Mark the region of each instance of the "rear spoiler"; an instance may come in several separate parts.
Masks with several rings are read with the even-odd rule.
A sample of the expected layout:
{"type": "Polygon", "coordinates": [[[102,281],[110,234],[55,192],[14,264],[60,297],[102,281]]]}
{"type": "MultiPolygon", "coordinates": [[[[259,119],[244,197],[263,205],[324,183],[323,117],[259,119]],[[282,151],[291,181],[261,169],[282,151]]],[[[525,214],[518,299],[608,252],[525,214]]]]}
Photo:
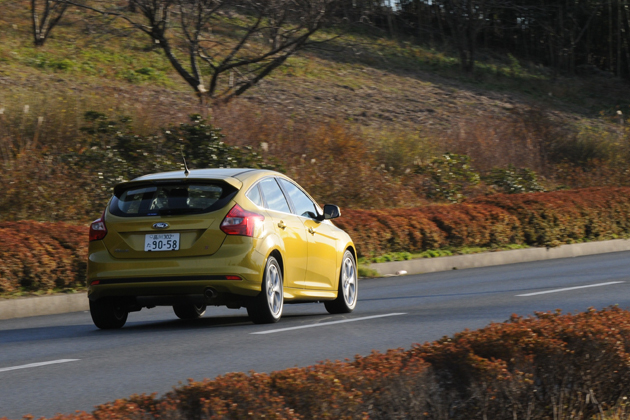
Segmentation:
{"type": "Polygon", "coordinates": [[[171,185],[175,185],[179,184],[183,185],[190,184],[204,184],[222,182],[226,183],[238,190],[240,190],[243,184],[238,179],[231,177],[227,177],[223,178],[218,178],[214,179],[204,178],[178,178],[168,179],[146,180],[130,181],[117,184],[114,188],[114,195],[118,197],[125,190],[136,187],[142,187],[164,185],[166,184],[171,185]]]}

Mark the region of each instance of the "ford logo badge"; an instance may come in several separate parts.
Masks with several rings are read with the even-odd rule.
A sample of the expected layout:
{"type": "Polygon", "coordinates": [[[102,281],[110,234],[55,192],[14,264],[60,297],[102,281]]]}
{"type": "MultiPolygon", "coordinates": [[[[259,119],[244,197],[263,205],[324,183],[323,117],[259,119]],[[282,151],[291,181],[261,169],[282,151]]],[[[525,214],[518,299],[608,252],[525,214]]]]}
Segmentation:
{"type": "Polygon", "coordinates": [[[151,226],[155,229],[165,229],[169,227],[169,224],[164,222],[159,222],[152,225],[154,226],[151,226]]]}

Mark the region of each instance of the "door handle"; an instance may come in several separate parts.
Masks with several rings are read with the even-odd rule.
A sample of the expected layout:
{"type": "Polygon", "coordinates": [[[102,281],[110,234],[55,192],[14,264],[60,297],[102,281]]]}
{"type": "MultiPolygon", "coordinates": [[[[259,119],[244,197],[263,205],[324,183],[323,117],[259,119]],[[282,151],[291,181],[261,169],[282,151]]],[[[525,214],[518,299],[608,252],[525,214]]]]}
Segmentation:
{"type": "Polygon", "coordinates": [[[286,226],[283,221],[281,221],[278,223],[278,227],[282,229],[285,229],[286,227],[286,226]]]}
{"type": "Polygon", "coordinates": [[[315,234],[315,230],[311,227],[309,227],[308,230],[308,232],[312,234],[313,235],[315,234]]]}

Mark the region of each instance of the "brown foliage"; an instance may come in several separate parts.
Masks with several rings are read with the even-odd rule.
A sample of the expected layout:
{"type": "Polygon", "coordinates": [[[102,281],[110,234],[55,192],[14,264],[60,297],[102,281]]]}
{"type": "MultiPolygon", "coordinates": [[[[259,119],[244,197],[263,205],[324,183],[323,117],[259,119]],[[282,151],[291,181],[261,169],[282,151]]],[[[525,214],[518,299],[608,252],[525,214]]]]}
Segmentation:
{"type": "Polygon", "coordinates": [[[87,257],[87,228],[63,223],[40,223],[32,221],[0,222],[0,293],[9,293],[21,290],[28,291],[43,291],[57,289],[81,287],[85,285],[85,273],[87,257]]]}
{"type": "Polygon", "coordinates": [[[564,243],[571,243],[586,240],[601,240],[627,235],[630,231],[629,217],[630,213],[630,189],[624,188],[591,188],[578,190],[558,191],[551,193],[540,193],[513,195],[496,195],[474,200],[474,202],[495,206],[516,216],[520,222],[524,243],[537,246],[554,246],[564,243]]]}
{"type": "Polygon", "coordinates": [[[478,118],[472,121],[464,121],[455,126],[446,137],[445,144],[447,151],[467,155],[471,157],[477,170],[484,172],[490,171],[493,167],[505,167],[510,164],[531,169],[539,173],[544,173],[546,166],[545,146],[554,138],[567,136],[566,127],[558,124],[550,119],[546,112],[539,109],[526,109],[512,112],[512,114],[485,118],[478,118]]]}
{"type": "Polygon", "coordinates": [[[511,244],[522,244],[534,246],[553,246],[590,240],[600,240],[626,236],[630,233],[630,188],[590,188],[578,190],[523,194],[499,194],[476,198],[460,204],[444,205],[433,205],[415,208],[371,211],[365,210],[346,210],[336,224],[348,232],[355,241],[360,256],[376,256],[391,252],[416,252],[447,247],[490,247],[511,244]]]}
{"type": "Polygon", "coordinates": [[[494,324],[477,331],[466,331],[444,339],[417,347],[412,351],[431,365],[437,381],[446,389],[455,389],[459,405],[453,406],[459,412],[450,418],[464,418],[476,409],[478,413],[468,418],[545,418],[554,412],[554,418],[588,418],[613,405],[630,390],[628,353],[630,347],[627,335],[630,330],[630,313],[614,307],[599,311],[592,310],[576,315],[562,315],[558,313],[539,313],[533,318],[512,317],[508,323],[494,324]]]}

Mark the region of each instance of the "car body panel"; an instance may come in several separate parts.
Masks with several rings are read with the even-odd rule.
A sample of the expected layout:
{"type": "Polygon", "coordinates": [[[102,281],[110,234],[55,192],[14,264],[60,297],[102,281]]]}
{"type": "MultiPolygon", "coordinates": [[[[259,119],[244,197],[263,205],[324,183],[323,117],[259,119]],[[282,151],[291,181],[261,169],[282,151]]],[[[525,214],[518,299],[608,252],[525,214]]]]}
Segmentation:
{"type": "Polygon", "coordinates": [[[198,294],[203,294],[204,288],[221,286],[226,291],[236,293],[240,290],[247,295],[254,295],[259,292],[262,279],[261,273],[267,256],[256,250],[256,243],[260,240],[239,236],[229,236],[219,250],[210,259],[206,256],[188,257],[166,257],[155,259],[121,259],[113,257],[100,241],[90,242],[88,266],[88,296],[92,299],[97,299],[103,296],[112,295],[116,289],[124,289],[127,296],[135,286],[140,291],[156,295],[173,293],[172,289],[184,284],[187,277],[191,279],[202,276],[223,276],[230,275],[239,276],[243,280],[195,280],[195,284],[199,286],[198,294]],[[123,279],[122,283],[93,285],[94,281],[112,280],[123,279]],[[180,280],[147,282],[148,279],[166,279],[175,277],[180,280]]]}
{"type": "Polygon", "coordinates": [[[144,258],[179,257],[211,255],[220,248],[227,235],[220,228],[220,224],[231,207],[229,205],[222,209],[201,215],[189,215],[185,218],[177,215],[167,216],[133,217],[124,217],[108,214],[105,221],[108,229],[108,233],[103,242],[112,255],[118,258],[127,258],[131,259],[144,258]],[[145,252],[145,235],[156,233],[180,233],[180,239],[179,250],[173,251],[165,251],[145,252]],[[166,223],[169,227],[157,230],[153,227],[157,223],[166,223]],[[155,252],[160,253],[158,257],[155,252]]]}
{"type": "Polygon", "coordinates": [[[273,222],[273,228],[279,239],[283,244],[284,276],[284,280],[286,287],[302,287],[306,276],[308,246],[306,230],[301,221],[291,215],[267,209],[265,211],[273,222]]]}
{"type": "Polygon", "coordinates": [[[319,222],[315,220],[307,218],[302,218],[304,224],[307,232],[308,244],[308,259],[307,268],[308,276],[303,285],[308,288],[336,290],[337,284],[337,267],[340,261],[337,241],[338,242],[340,234],[340,230],[328,223],[319,222]],[[332,265],[330,261],[336,261],[332,265]]]}

